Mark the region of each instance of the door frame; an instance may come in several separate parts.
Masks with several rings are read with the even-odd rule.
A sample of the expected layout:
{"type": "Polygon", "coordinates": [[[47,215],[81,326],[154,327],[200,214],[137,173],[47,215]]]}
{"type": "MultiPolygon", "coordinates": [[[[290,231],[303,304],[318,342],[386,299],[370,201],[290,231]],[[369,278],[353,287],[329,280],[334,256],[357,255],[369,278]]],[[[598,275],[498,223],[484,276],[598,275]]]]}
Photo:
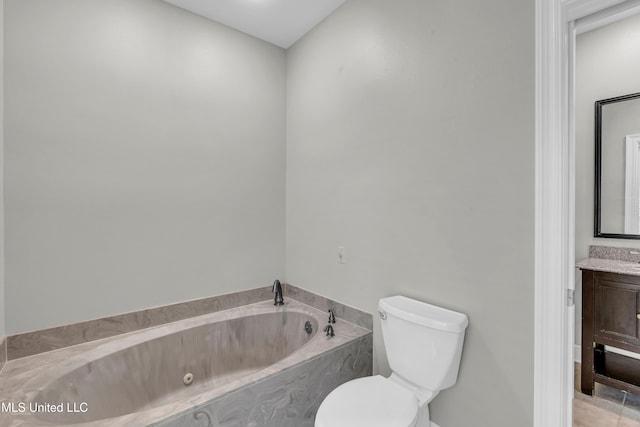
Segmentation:
{"type": "Polygon", "coordinates": [[[620,4],[625,0],[536,0],[535,6],[535,210],[534,345],[534,427],[562,426],[571,427],[572,421],[574,311],[569,304],[575,284],[575,157],[573,118],[574,105],[573,90],[573,48],[575,41],[575,21],[620,4]]]}

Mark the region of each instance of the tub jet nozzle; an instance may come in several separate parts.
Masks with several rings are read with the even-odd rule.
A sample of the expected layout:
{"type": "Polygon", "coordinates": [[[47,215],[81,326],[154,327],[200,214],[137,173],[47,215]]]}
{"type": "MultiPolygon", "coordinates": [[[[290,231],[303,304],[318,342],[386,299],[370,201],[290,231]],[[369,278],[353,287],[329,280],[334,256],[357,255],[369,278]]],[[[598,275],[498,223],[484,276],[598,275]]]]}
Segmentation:
{"type": "Polygon", "coordinates": [[[183,380],[184,385],[190,385],[193,381],[194,378],[192,373],[188,373],[184,375],[183,380]]]}

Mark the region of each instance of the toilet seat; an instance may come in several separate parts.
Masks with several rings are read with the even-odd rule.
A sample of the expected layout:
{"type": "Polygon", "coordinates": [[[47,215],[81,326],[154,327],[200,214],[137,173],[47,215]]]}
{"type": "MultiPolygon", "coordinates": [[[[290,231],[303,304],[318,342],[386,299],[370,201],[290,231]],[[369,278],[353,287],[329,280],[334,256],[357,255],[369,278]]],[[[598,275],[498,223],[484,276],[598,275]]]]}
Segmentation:
{"type": "Polygon", "coordinates": [[[323,402],[318,411],[315,422],[315,427],[414,427],[419,420],[419,406],[417,397],[411,392],[392,381],[379,375],[356,379],[343,384],[330,393],[323,402]]]}

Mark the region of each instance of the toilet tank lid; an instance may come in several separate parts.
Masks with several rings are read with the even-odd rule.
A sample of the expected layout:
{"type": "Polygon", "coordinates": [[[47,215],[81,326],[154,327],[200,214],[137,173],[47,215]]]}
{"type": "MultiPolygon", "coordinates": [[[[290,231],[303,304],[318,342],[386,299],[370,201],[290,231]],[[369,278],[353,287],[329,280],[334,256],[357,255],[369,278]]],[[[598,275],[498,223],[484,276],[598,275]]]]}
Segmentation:
{"type": "Polygon", "coordinates": [[[455,332],[460,332],[464,331],[468,324],[468,319],[465,314],[446,309],[402,296],[393,296],[391,297],[383,298],[379,300],[379,308],[387,313],[410,322],[437,329],[455,332]]]}

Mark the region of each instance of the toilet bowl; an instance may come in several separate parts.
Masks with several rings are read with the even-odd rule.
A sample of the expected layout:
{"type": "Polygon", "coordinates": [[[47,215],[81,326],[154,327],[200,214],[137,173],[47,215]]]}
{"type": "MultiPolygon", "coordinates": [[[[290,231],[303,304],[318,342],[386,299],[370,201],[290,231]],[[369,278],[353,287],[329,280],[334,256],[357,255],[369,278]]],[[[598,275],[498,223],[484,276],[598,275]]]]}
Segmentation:
{"type": "Polygon", "coordinates": [[[330,393],[319,408],[316,418],[315,427],[417,427],[420,416],[420,406],[417,398],[413,393],[390,380],[381,376],[372,376],[354,380],[343,384],[330,393]]]}
{"type": "Polygon", "coordinates": [[[381,319],[384,343],[392,373],[389,379],[379,375],[356,379],[343,384],[331,392],[320,405],[315,420],[315,427],[438,427],[429,420],[429,402],[435,398],[440,391],[456,383],[460,362],[464,335],[468,322],[466,315],[401,296],[380,299],[378,307],[381,319]]]}

